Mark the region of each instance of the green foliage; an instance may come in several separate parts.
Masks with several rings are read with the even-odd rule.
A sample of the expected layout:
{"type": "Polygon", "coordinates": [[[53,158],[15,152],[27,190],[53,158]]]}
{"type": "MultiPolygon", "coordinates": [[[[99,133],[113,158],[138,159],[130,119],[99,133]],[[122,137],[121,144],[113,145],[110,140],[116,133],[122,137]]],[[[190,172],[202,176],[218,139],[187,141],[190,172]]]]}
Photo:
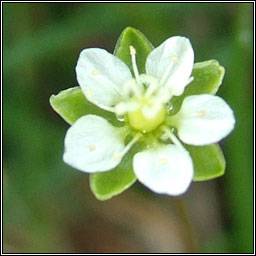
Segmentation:
{"type": "Polygon", "coordinates": [[[173,104],[173,113],[176,113],[179,109],[181,105],[184,98],[190,95],[205,94],[216,94],[222,82],[224,75],[225,72],[224,67],[220,66],[218,62],[215,60],[209,60],[203,62],[195,63],[193,68],[192,75],[194,78],[193,82],[190,83],[185,89],[184,93],[180,96],[176,96],[172,99],[171,103],[173,104]]]}
{"type": "Polygon", "coordinates": [[[253,105],[254,86],[253,77],[253,57],[254,53],[253,46],[253,22],[252,3],[247,3],[238,7],[236,19],[234,25],[233,40],[230,46],[230,57],[228,61],[229,64],[226,69],[229,74],[226,80],[225,89],[223,92],[224,97],[229,101],[234,110],[237,121],[236,128],[230,138],[223,143],[227,152],[226,157],[229,168],[229,170],[224,177],[225,187],[228,197],[226,204],[230,211],[232,226],[229,233],[229,241],[232,246],[234,252],[245,253],[254,253],[254,240],[253,235],[255,231],[254,226],[254,208],[253,204],[254,198],[254,169],[253,164],[256,160],[253,160],[254,150],[253,126],[254,122],[253,118],[255,109],[253,105]]]}
{"type": "Polygon", "coordinates": [[[136,177],[134,173],[131,168],[132,160],[131,154],[127,154],[122,161],[122,162],[118,167],[113,170],[101,173],[97,173],[93,174],[90,175],[90,186],[92,191],[97,199],[102,200],[106,200],[112,198],[112,197],[121,193],[128,188],[136,181],[136,177]],[[129,157],[129,161],[127,161],[126,157],[129,157]]]}
{"type": "Polygon", "coordinates": [[[138,151],[138,145],[135,145],[123,158],[120,164],[115,169],[106,172],[91,174],[90,177],[90,187],[97,199],[102,200],[106,200],[112,198],[112,197],[121,193],[132,185],[136,181],[136,177],[133,171],[132,166],[133,155],[138,151]]]}
{"type": "Polygon", "coordinates": [[[217,144],[211,144],[213,145],[203,146],[199,146],[185,145],[186,149],[189,151],[193,161],[194,169],[194,176],[193,180],[196,181],[202,181],[212,179],[220,176],[224,174],[225,168],[225,159],[223,155],[222,151],[219,145],[217,144]]]}
{"type": "Polygon", "coordinates": [[[64,120],[70,124],[72,124],[80,117],[88,114],[92,114],[102,116],[113,124],[118,124],[116,117],[113,113],[105,111],[104,110],[89,102],[84,95],[80,87],[74,87],[62,91],[56,95],[52,95],[50,98],[50,103],[53,108],[64,120]]]}
{"type": "Polygon", "coordinates": [[[137,54],[136,56],[136,60],[139,72],[140,73],[145,73],[145,65],[146,59],[148,55],[152,50],[153,46],[147,38],[139,31],[133,28],[129,27],[127,27],[121,34],[117,42],[115,47],[114,54],[126,63],[132,72],[133,72],[132,63],[131,64],[130,46],[133,46],[135,49],[137,54]]]}

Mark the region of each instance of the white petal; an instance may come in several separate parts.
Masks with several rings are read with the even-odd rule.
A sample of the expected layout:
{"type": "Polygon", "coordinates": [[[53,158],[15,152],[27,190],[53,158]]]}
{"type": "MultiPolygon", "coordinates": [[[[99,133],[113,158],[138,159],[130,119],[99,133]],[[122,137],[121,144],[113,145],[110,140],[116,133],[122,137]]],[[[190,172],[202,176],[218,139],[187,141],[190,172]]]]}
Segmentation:
{"type": "Polygon", "coordinates": [[[78,82],[81,87],[84,94],[86,95],[87,99],[96,105],[104,109],[109,110],[109,107],[114,105],[119,102],[122,97],[121,88],[124,82],[132,78],[130,71],[127,65],[118,58],[113,55],[109,53],[105,50],[97,48],[92,48],[83,50],[80,54],[76,68],[77,78],[78,82]]]}
{"type": "Polygon", "coordinates": [[[77,120],[68,130],[65,139],[65,150],[63,158],[64,162],[79,170],[90,173],[100,171],[98,172],[105,171],[115,168],[120,162],[122,157],[121,153],[124,148],[124,139],[120,132],[120,128],[113,127],[109,122],[102,118],[94,115],[86,115],[77,120]]]}
{"type": "Polygon", "coordinates": [[[161,81],[163,78],[165,86],[168,86],[172,94],[177,96],[183,93],[184,89],[187,84],[192,71],[194,60],[194,54],[193,49],[189,40],[184,37],[176,36],[168,39],[150,53],[146,61],[146,73],[153,76],[157,78],[161,81]]]}
{"type": "Polygon", "coordinates": [[[178,133],[179,138],[184,142],[188,144],[197,145],[205,145],[214,143],[219,141],[229,134],[233,130],[235,122],[233,111],[223,99],[217,96],[209,95],[205,94],[203,95],[199,95],[189,96],[185,98],[182,105],[180,111],[172,118],[175,122],[178,133]]]}
{"type": "Polygon", "coordinates": [[[185,192],[188,188],[192,180],[193,174],[193,165],[192,160],[189,154],[186,150],[180,148],[175,145],[163,145],[155,149],[148,150],[138,153],[134,156],[133,163],[134,170],[137,177],[139,181],[152,190],[157,193],[160,193],[172,195],[179,195],[185,192]]]}

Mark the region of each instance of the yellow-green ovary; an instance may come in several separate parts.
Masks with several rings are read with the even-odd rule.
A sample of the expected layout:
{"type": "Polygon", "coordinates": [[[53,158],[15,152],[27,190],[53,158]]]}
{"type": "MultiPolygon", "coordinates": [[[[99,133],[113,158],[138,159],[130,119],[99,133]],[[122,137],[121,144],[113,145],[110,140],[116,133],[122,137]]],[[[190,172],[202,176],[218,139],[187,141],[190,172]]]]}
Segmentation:
{"type": "Polygon", "coordinates": [[[149,132],[154,130],[164,121],[166,116],[166,112],[167,112],[164,106],[162,106],[153,118],[145,117],[145,115],[143,113],[141,108],[137,109],[136,111],[130,112],[128,114],[128,118],[130,125],[135,129],[144,132],[149,132]]]}

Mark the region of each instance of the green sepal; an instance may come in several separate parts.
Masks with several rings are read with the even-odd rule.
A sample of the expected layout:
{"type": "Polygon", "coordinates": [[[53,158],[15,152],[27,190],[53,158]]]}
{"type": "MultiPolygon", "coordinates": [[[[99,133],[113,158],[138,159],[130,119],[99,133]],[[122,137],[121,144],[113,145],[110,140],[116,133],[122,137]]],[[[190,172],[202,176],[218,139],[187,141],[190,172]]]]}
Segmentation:
{"type": "Polygon", "coordinates": [[[106,200],[111,198],[121,193],[132,185],[136,181],[136,177],[133,171],[133,167],[132,163],[134,154],[144,149],[143,148],[142,143],[136,143],[132,148],[123,158],[120,164],[114,169],[106,172],[96,173],[90,175],[90,186],[93,193],[97,199],[102,200],[106,200]]]}
{"type": "Polygon", "coordinates": [[[92,114],[100,116],[106,119],[110,122],[115,125],[120,125],[116,117],[113,113],[106,111],[89,102],[84,95],[80,87],[79,86],[67,89],[60,92],[56,95],[52,95],[50,98],[50,103],[52,107],[65,121],[71,125],[79,118],[83,116],[88,114],[92,114]]]}
{"type": "Polygon", "coordinates": [[[194,167],[194,175],[193,180],[196,181],[203,181],[213,179],[218,177],[224,175],[225,171],[225,167],[226,165],[224,156],[222,151],[219,145],[217,144],[213,144],[205,146],[200,146],[184,145],[185,147],[189,152],[192,158],[194,167]]]}
{"type": "Polygon", "coordinates": [[[131,71],[133,72],[130,50],[130,46],[134,47],[136,51],[136,61],[138,69],[140,74],[145,73],[145,65],[146,59],[148,55],[152,50],[154,48],[152,44],[150,42],[140,31],[135,29],[131,27],[126,27],[128,28],[124,29],[119,38],[116,44],[114,51],[114,55],[115,55],[127,64],[131,71]]]}
{"type": "Polygon", "coordinates": [[[216,94],[217,91],[222,82],[225,72],[225,71],[224,67],[219,65],[219,63],[215,60],[209,60],[203,62],[195,63],[193,68],[192,75],[194,78],[193,82],[192,82],[185,88],[184,93],[180,96],[176,96],[170,101],[173,105],[173,109],[172,113],[174,114],[179,110],[184,98],[190,95],[209,94],[216,94]]]}

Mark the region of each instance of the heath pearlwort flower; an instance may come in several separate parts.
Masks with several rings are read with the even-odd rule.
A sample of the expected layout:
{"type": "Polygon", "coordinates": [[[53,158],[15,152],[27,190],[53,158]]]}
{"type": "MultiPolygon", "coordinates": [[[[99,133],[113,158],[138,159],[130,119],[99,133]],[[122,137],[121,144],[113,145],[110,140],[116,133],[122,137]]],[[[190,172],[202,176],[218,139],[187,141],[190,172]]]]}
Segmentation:
{"type": "Polygon", "coordinates": [[[194,61],[194,53],[190,41],[184,37],[176,36],[168,39],[152,51],[147,58],[145,67],[146,73],[140,75],[136,63],[136,49],[130,45],[130,51],[134,77],[128,67],[122,60],[102,49],[94,48],[82,50],[76,68],[77,79],[80,86],[87,99],[98,107],[116,114],[117,118],[124,122],[124,127],[115,127],[103,118],[95,115],[86,115],[78,119],[68,130],[65,139],[65,146],[64,161],[76,169],[90,173],[108,171],[118,166],[124,156],[134,144],[147,138],[151,138],[144,150],[135,154],[133,160],[133,169],[139,181],[155,192],[173,195],[180,195],[186,191],[193,178],[193,163],[189,153],[181,142],[193,145],[206,145],[218,142],[232,131],[235,123],[233,112],[224,100],[217,96],[207,94],[187,96],[184,100],[179,111],[174,115],[169,115],[170,102],[172,97],[182,95],[186,86],[193,81],[192,72],[194,61]],[[133,137],[127,142],[128,136],[133,137]]]}

